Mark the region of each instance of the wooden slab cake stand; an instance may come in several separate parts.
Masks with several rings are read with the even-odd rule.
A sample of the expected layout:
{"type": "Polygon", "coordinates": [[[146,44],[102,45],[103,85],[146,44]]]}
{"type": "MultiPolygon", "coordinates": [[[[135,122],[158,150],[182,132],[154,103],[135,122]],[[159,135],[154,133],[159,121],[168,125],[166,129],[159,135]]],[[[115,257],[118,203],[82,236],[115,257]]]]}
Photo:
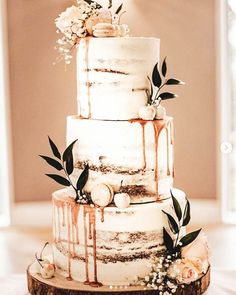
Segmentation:
{"type": "MultiPolygon", "coordinates": [[[[107,294],[116,295],[120,294],[133,295],[137,294],[140,295],[157,295],[160,293],[156,290],[150,289],[146,290],[140,286],[119,287],[115,287],[103,286],[98,288],[94,288],[75,281],[69,281],[64,277],[58,274],[54,277],[50,279],[44,279],[38,274],[33,272],[30,265],[27,270],[28,288],[30,294],[33,295],[95,295],[102,295],[107,294]]],[[[180,285],[175,294],[176,295],[199,295],[204,293],[208,287],[210,282],[210,267],[206,274],[200,278],[196,281],[188,285],[184,285],[183,289],[180,285]]]]}

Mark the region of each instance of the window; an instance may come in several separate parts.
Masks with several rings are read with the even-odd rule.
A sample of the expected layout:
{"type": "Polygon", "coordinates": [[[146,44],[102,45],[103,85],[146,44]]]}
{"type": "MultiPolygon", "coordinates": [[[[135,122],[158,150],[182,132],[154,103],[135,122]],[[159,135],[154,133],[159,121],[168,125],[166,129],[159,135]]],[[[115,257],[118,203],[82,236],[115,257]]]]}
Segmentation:
{"type": "Polygon", "coordinates": [[[236,223],[236,0],[221,1],[219,0],[220,6],[220,30],[221,34],[220,47],[220,54],[221,58],[220,69],[220,81],[221,85],[220,98],[221,128],[221,186],[222,204],[223,220],[228,223],[236,223]]]}

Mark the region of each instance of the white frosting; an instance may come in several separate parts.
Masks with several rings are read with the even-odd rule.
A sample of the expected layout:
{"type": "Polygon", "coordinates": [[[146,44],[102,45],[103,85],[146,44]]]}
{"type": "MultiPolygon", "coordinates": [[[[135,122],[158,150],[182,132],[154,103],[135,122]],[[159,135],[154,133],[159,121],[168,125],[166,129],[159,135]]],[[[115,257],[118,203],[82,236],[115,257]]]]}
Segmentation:
{"type": "MultiPolygon", "coordinates": [[[[106,207],[104,211],[104,223],[101,219],[101,210],[96,208],[96,236],[97,270],[98,280],[106,285],[125,285],[133,282],[135,276],[145,277],[150,271],[149,265],[151,261],[150,255],[154,253],[157,255],[164,249],[163,242],[163,227],[168,228],[168,224],[167,219],[162,210],[173,214],[172,201],[170,198],[162,202],[137,205],[132,205],[125,209],[120,209],[114,206],[106,207]]],[[[67,194],[66,190],[61,190],[53,193],[54,227],[53,236],[55,241],[53,249],[54,253],[54,261],[56,266],[60,268],[65,276],[68,276],[68,219],[70,230],[70,242],[74,241],[76,227],[72,223],[72,215],[68,209],[68,203],[63,203],[63,199],[67,194]],[[57,201],[62,201],[62,205],[55,205],[57,201]]],[[[81,204],[78,214],[77,224],[78,230],[79,243],[75,243],[74,250],[75,257],[70,259],[71,267],[71,275],[73,279],[80,281],[85,281],[85,263],[83,259],[85,251],[84,226],[84,208],[81,204]]],[[[88,258],[89,280],[93,279],[94,260],[93,251],[93,240],[88,239],[88,258]]],[[[174,194],[183,208],[185,205],[185,193],[179,190],[174,190],[174,194]]],[[[181,234],[186,234],[184,228],[181,234]]],[[[70,243],[70,252],[72,247],[70,243]]],[[[87,224],[89,219],[86,219],[87,224]]]]}
{"type": "Polygon", "coordinates": [[[78,114],[85,118],[119,120],[126,120],[134,118],[138,118],[138,112],[140,107],[145,105],[147,101],[146,89],[149,89],[150,85],[147,76],[151,76],[154,65],[159,61],[159,48],[160,40],[155,38],[127,37],[122,38],[100,38],[82,39],[77,47],[77,86],[78,114]]]}
{"type": "MultiPolygon", "coordinates": [[[[85,161],[89,161],[91,168],[89,174],[89,179],[85,187],[86,191],[90,192],[95,183],[107,183],[111,185],[116,193],[119,191],[121,182],[123,179],[123,186],[140,186],[146,191],[141,194],[131,195],[131,202],[143,202],[156,200],[155,159],[157,154],[158,160],[158,190],[159,196],[165,196],[169,194],[173,181],[173,142],[171,141],[172,133],[172,119],[168,117],[168,140],[167,137],[167,132],[164,127],[160,133],[158,144],[158,152],[156,153],[154,123],[163,125],[163,121],[149,121],[145,122],[144,130],[140,122],[118,121],[86,120],[72,116],[67,119],[67,146],[76,139],[79,139],[74,148],[74,159],[75,163],[85,161]],[[114,167],[113,171],[103,172],[100,168],[97,170],[92,170],[92,165],[99,167],[102,165],[110,168],[114,167]],[[119,173],[116,168],[126,171],[126,173],[119,173]],[[143,141],[143,133],[144,131],[145,147],[143,141]],[[144,170],[144,161],[146,161],[146,167],[144,170]]],[[[75,182],[82,170],[78,168],[74,175],[75,182]]]]}

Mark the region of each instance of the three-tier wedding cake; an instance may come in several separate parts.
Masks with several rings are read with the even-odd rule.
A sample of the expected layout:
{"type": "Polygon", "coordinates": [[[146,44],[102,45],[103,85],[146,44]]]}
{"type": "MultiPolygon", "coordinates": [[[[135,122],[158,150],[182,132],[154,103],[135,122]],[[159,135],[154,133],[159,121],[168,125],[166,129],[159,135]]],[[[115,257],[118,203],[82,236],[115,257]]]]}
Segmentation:
{"type": "MultiPolygon", "coordinates": [[[[50,137],[49,142],[54,158],[42,156],[48,163],[59,171],[65,172],[65,176],[50,174],[48,176],[67,188],[53,192],[52,202],[53,210],[53,264],[56,270],[56,275],[94,287],[106,286],[119,288],[136,285],[143,289],[156,289],[158,294],[188,294],[190,286],[193,294],[199,294],[208,287],[209,279],[203,287],[198,286],[209,271],[208,250],[205,236],[199,230],[186,234],[186,227],[190,220],[190,205],[183,191],[173,188],[174,168],[174,159],[173,118],[168,116],[161,104],[161,100],[176,98],[175,94],[164,91],[163,87],[184,84],[179,80],[168,76],[166,59],[160,63],[160,40],[156,38],[130,37],[128,26],[120,23],[122,4],[112,13],[112,1],[107,10],[94,1],[78,1],[78,5],[70,7],[56,19],[57,29],[64,35],[58,42],[58,48],[68,65],[72,60],[71,50],[75,48],[77,63],[77,115],[67,117],[67,149],[61,154],[50,137]]],[[[43,268],[43,259],[39,259],[39,262],[43,268]]]]}

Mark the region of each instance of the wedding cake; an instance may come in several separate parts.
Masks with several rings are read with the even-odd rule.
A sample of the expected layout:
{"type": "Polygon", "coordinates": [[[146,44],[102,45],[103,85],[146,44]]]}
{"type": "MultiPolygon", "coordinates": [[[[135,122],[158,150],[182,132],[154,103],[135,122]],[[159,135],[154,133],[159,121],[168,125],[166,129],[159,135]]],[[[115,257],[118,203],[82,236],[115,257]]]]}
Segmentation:
{"type": "Polygon", "coordinates": [[[180,80],[167,77],[167,66],[166,59],[160,63],[160,40],[156,38],[130,37],[128,26],[120,23],[122,4],[114,12],[111,0],[108,9],[93,1],[78,1],[77,6],[70,7],[56,19],[57,28],[64,36],[58,40],[58,49],[68,65],[72,58],[71,52],[75,48],[77,63],[77,115],[67,117],[67,148],[62,154],[50,137],[49,142],[54,158],[41,156],[49,164],[66,175],[46,174],[66,188],[54,192],[52,197],[53,217],[53,263],[56,274],[70,281],[77,281],[92,287],[126,288],[137,286],[146,290],[156,289],[159,294],[189,294],[190,287],[192,294],[199,294],[207,288],[209,279],[202,288],[199,284],[209,271],[208,252],[206,237],[197,230],[187,234],[186,227],[190,220],[190,205],[183,191],[173,188],[174,168],[174,159],[173,118],[166,115],[166,110],[161,104],[162,100],[176,98],[174,93],[163,91],[163,87],[184,84],[180,80]]]}

